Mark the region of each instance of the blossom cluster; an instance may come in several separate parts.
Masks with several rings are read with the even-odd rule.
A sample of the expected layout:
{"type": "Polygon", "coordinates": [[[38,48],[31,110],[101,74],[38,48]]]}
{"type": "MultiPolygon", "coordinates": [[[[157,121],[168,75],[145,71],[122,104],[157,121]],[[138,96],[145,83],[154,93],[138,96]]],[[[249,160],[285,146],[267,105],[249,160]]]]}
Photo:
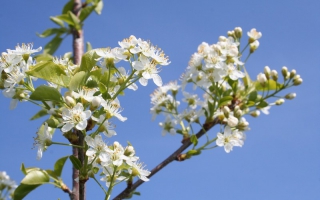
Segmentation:
{"type": "Polygon", "coordinates": [[[34,60],[30,55],[37,52],[41,51],[42,48],[34,49],[32,44],[22,44],[21,46],[17,45],[15,50],[11,50],[9,49],[1,54],[0,63],[0,75],[1,73],[0,82],[0,89],[3,89],[3,94],[5,97],[12,98],[10,108],[13,109],[15,108],[19,100],[22,101],[29,97],[29,92],[25,86],[25,79],[27,76],[25,72],[30,69],[28,68],[34,64],[34,60]]]}
{"type": "MultiPolygon", "coordinates": [[[[224,146],[225,151],[228,153],[232,150],[234,146],[243,146],[245,138],[244,131],[249,130],[249,124],[243,115],[249,114],[256,117],[263,111],[267,115],[272,105],[282,105],[285,99],[293,99],[297,94],[291,93],[279,98],[277,94],[281,91],[289,87],[298,85],[302,83],[301,77],[297,75],[295,70],[289,72],[287,68],[283,67],[281,72],[283,76],[283,83],[279,83],[278,74],[276,70],[272,70],[268,67],[265,67],[264,72],[259,74],[256,81],[251,80],[245,68],[246,63],[241,60],[246,49],[248,48],[248,55],[246,61],[251,54],[255,52],[260,45],[259,40],[263,34],[255,29],[252,29],[247,33],[248,41],[243,50],[240,50],[241,46],[240,41],[242,37],[242,28],[236,27],[233,31],[229,31],[227,36],[220,36],[217,43],[210,45],[203,41],[198,47],[198,51],[192,55],[185,73],[181,76],[181,86],[176,82],[172,82],[156,89],[151,95],[151,112],[154,119],[158,114],[163,114],[165,121],[158,124],[162,127],[162,134],[182,134],[184,139],[189,138],[195,134],[193,124],[201,125],[201,121],[208,122],[215,120],[221,125],[221,130],[213,140],[208,139],[204,146],[200,147],[199,151],[206,148],[214,141],[216,141],[216,146],[224,146]],[[180,89],[182,92],[182,102],[187,104],[185,109],[178,108],[181,103],[177,98],[180,89]],[[204,92],[202,96],[199,91],[187,92],[189,82],[192,85],[194,90],[199,89],[204,92]],[[273,104],[266,101],[270,98],[278,98],[273,104]]],[[[194,142],[195,146],[199,142],[194,142]]]]}
{"type": "Polygon", "coordinates": [[[8,199],[5,197],[11,198],[9,197],[13,195],[14,190],[18,187],[17,186],[15,182],[11,179],[10,178],[5,171],[0,171],[0,199],[8,199]],[[11,195],[10,196],[6,196],[9,195],[11,195]]]}
{"type": "Polygon", "coordinates": [[[102,170],[103,177],[101,179],[102,181],[106,181],[106,186],[109,187],[111,183],[115,185],[118,180],[118,182],[130,180],[136,176],[145,181],[150,180],[146,177],[151,173],[147,170],[145,170],[143,164],[139,161],[139,157],[135,156],[135,151],[132,145],[128,145],[128,146],[124,148],[118,142],[114,142],[113,144],[109,146],[105,143],[100,135],[96,135],[93,139],[91,136],[86,136],[85,140],[87,144],[90,148],[87,150],[86,154],[88,157],[88,161],[92,166],[92,170],[97,169],[102,170]]]}

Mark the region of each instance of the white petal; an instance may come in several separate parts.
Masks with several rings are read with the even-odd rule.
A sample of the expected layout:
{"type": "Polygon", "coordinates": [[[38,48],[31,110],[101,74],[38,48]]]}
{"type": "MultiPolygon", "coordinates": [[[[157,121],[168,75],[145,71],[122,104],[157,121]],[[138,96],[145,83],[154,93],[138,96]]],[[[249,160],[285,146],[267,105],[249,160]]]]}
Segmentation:
{"type": "Polygon", "coordinates": [[[76,126],[77,129],[80,130],[84,130],[87,126],[87,120],[86,120],[79,122],[76,126]]]}
{"type": "Polygon", "coordinates": [[[162,81],[161,77],[157,74],[152,74],[152,77],[155,84],[160,87],[161,85],[162,87],[162,81]]]}
{"type": "Polygon", "coordinates": [[[61,131],[63,132],[67,132],[71,130],[74,126],[74,125],[70,123],[66,123],[62,128],[61,131]]]}
{"type": "Polygon", "coordinates": [[[142,77],[139,79],[139,81],[142,86],[146,86],[148,84],[148,80],[142,77]]]}

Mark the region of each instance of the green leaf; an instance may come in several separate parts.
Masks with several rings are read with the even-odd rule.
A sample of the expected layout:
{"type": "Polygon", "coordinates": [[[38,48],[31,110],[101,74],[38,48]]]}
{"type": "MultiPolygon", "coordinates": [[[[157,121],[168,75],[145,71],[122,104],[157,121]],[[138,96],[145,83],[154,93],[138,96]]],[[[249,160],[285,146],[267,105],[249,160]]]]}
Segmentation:
{"type": "Polygon", "coordinates": [[[62,34],[67,31],[66,30],[65,28],[50,28],[46,30],[41,34],[37,34],[39,37],[44,38],[52,35],[55,34],[60,33],[58,34],[62,34]]]}
{"type": "Polygon", "coordinates": [[[254,91],[250,93],[249,96],[249,101],[255,101],[257,99],[257,95],[258,95],[257,91],[254,91]]]}
{"type": "Polygon", "coordinates": [[[30,70],[26,72],[28,75],[43,79],[61,86],[66,87],[67,87],[70,81],[70,77],[66,76],[64,69],[60,66],[54,63],[54,62],[49,61],[47,62],[41,62],[30,68],[30,70]]]}
{"type": "Polygon", "coordinates": [[[73,91],[76,91],[84,85],[86,77],[86,72],[82,71],[81,71],[77,73],[71,78],[69,85],[69,89],[73,91]]]}
{"type": "Polygon", "coordinates": [[[32,185],[20,184],[15,190],[13,196],[13,200],[21,200],[29,193],[33,190],[37,188],[41,184],[37,185],[32,185]]]}
{"type": "Polygon", "coordinates": [[[100,15],[103,8],[103,2],[104,1],[100,0],[97,4],[95,8],[95,12],[99,15],[100,15]]]}
{"type": "Polygon", "coordinates": [[[60,177],[56,175],[54,171],[50,170],[45,170],[49,176],[53,178],[58,180],[59,178],[60,177]]]}
{"type": "Polygon", "coordinates": [[[92,46],[90,42],[86,42],[86,50],[87,52],[91,50],[92,50],[92,46]]]}
{"type": "Polygon", "coordinates": [[[34,120],[37,119],[46,115],[48,115],[48,111],[44,109],[41,110],[34,115],[30,120],[34,120]]]}
{"type": "Polygon", "coordinates": [[[55,118],[51,116],[47,121],[46,119],[46,123],[47,123],[49,127],[54,128],[58,128],[58,127],[61,123],[55,118]]]}
{"type": "Polygon", "coordinates": [[[44,54],[48,54],[53,55],[55,52],[59,47],[63,39],[61,38],[60,37],[58,33],[52,40],[45,45],[44,49],[43,53],[44,51],[44,54]]]}
{"type": "Polygon", "coordinates": [[[107,92],[107,88],[103,83],[99,82],[98,84],[100,92],[103,94],[103,93],[107,92]]]}
{"type": "Polygon", "coordinates": [[[220,99],[219,103],[219,107],[226,105],[228,105],[231,100],[232,102],[233,98],[232,96],[224,96],[224,97],[220,99]]]}
{"type": "Polygon", "coordinates": [[[79,18],[82,23],[92,12],[95,8],[95,6],[86,6],[86,7],[82,9],[79,17],[79,18]]]}
{"type": "Polygon", "coordinates": [[[25,176],[27,174],[26,167],[25,169],[24,163],[22,163],[20,169],[23,173],[25,176]]]}
{"type": "Polygon", "coordinates": [[[56,17],[50,17],[50,20],[54,22],[56,24],[62,27],[64,27],[64,23],[63,20],[60,19],[56,17]]]}
{"type": "Polygon", "coordinates": [[[258,103],[260,104],[257,105],[257,108],[263,108],[268,106],[269,105],[266,101],[262,101],[258,103]]]}
{"type": "Polygon", "coordinates": [[[42,85],[35,89],[35,91],[31,94],[30,98],[31,100],[42,101],[54,101],[56,102],[63,101],[60,92],[56,89],[55,88],[44,85],[42,85]]]}
{"type": "Polygon", "coordinates": [[[36,61],[36,63],[40,63],[42,61],[52,61],[53,60],[53,56],[49,54],[39,54],[35,56],[34,57],[36,61]]]}
{"type": "Polygon", "coordinates": [[[63,157],[57,160],[54,166],[54,172],[57,176],[61,177],[61,174],[65,163],[69,156],[64,156],[66,157],[63,157]]]}
{"type": "Polygon", "coordinates": [[[72,155],[70,156],[69,157],[69,158],[73,165],[75,169],[79,169],[77,170],[81,169],[82,165],[79,159],[72,155]]]}
{"type": "Polygon", "coordinates": [[[95,52],[95,50],[91,50],[87,52],[82,56],[82,58],[80,66],[80,71],[83,71],[90,72],[93,67],[95,66],[97,61],[94,59],[97,59],[99,57],[95,52]]]}
{"type": "Polygon", "coordinates": [[[190,140],[193,144],[195,147],[198,143],[198,139],[197,136],[193,134],[192,136],[191,134],[190,140]]]}
{"type": "Polygon", "coordinates": [[[22,184],[31,185],[37,185],[47,183],[51,180],[50,179],[48,175],[45,171],[41,170],[34,170],[27,173],[27,174],[21,182],[22,184]]]}
{"type": "Polygon", "coordinates": [[[267,81],[264,87],[261,86],[260,82],[256,81],[254,82],[256,90],[259,91],[266,91],[275,90],[283,87],[283,84],[278,83],[275,81],[270,79],[270,80],[267,81]]]}
{"type": "Polygon", "coordinates": [[[66,52],[63,57],[63,58],[67,59],[66,58],[70,60],[72,57],[72,52],[66,52]]]}
{"type": "Polygon", "coordinates": [[[70,11],[69,10],[68,14],[70,18],[71,18],[73,22],[73,26],[75,29],[79,31],[80,30],[81,30],[82,25],[81,27],[81,22],[77,16],[75,15],[70,11]]]}
{"type": "Polygon", "coordinates": [[[71,11],[68,11],[68,13],[57,16],[55,17],[65,22],[71,26],[74,27],[75,25],[73,20],[69,14],[71,11]]]}
{"type": "Polygon", "coordinates": [[[188,151],[187,154],[188,155],[193,156],[198,155],[202,152],[200,150],[192,149],[188,151]]]}
{"type": "Polygon", "coordinates": [[[66,3],[64,7],[63,6],[62,14],[66,14],[69,12],[67,11],[72,11],[74,3],[74,0],[70,0],[70,1],[66,3]]]}

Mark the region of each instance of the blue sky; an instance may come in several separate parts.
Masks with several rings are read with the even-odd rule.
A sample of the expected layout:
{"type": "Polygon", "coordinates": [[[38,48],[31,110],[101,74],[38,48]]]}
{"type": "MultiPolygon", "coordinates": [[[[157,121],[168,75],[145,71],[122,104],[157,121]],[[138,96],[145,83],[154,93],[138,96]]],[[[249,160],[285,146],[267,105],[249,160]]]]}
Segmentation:
{"type": "MultiPolygon", "coordinates": [[[[106,1],[101,17],[94,14],[87,19],[84,28],[85,40],[91,42],[93,48],[117,46],[117,42],[132,35],[149,40],[163,49],[170,58],[171,64],[163,68],[160,75],[165,83],[179,78],[187,66],[190,56],[194,53],[201,42],[216,43],[219,36],[239,25],[245,33],[254,27],[263,33],[259,48],[245,65],[252,77],[263,71],[264,65],[280,71],[282,66],[297,70],[304,82],[301,86],[292,88],[289,92],[297,92],[297,97],[292,101],[287,101],[281,106],[272,108],[270,115],[257,118],[247,117],[251,128],[247,133],[247,139],[243,148],[235,148],[230,154],[226,154],[222,148],[204,152],[199,156],[181,163],[175,162],[171,164],[138,189],[143,196],[134,198],[144,200],[177,199],[194,200],[192,199],[253,200],[285,199],[296,200],[304,199],[315,200],[320,198],[320,137],[319,132],[320,67],[320,54],[318,37],[320,30],[320,2],[315,0],[269,1],[224,1],[220,0],[178,1],[116,0],[118,1],[106,1]]],[[[5,171],[18,182],[24,177],[19,168],[22,162],[27,166],[37,166],[45,169],[52,168],[55,160],[71,153],[69,147],[51,146],[40,161],[36,161],[36,149],[31,149],[33,145],[33,138],[43,120],[28,121],[38,108],[28,103],[22,103],[13,111],[9,110],[9,100],[2,96],[0,100],[0,171],[5,171]]],[[[151,121],[149,94],[157,87],[150,82],[146,88],[140,86],[137,92],[128,91],[120,101],[124,110],[122,114],[129,119],[124,123],[117,123],[117,136],[109,141],[117,140],[124,145],[129,140],[136,149],[137,154],[150,170],[180,146],[181,137],[168,135],[163,138],[157,120],[151,121]]],[[[2,2],[0,9],[0,52],[15,48],[16,44],[34,42],[34,47],[43,46],[50,40],[38,38],[35,33],[56,26],[49,20],[49,16],[59,15],[66,1],[15,0],[2,2]]],[[[50,185],[45,185],[26,196],[28,200],[57,199],[68,199],[68,196],[50,185]]],[[[88,183],[88,199],[103,199],[103,192],[91,179],[88,183]]],[[[61,55],[71,50],[71,36],[64,41],[56,55],[61,55]]],[[[71,163],[67,163],[63,173],[65,182],[71,187],[70,174],[71,163]]],[[[63,141],[62,133],[55,132],[54,141],[63,141]]],[[[114,196],[123,189],[126,185],[121,185],[114,189],[114,196]]],[[[219,129],[212,129],[209,134],[215,135],[219,129]]]]}

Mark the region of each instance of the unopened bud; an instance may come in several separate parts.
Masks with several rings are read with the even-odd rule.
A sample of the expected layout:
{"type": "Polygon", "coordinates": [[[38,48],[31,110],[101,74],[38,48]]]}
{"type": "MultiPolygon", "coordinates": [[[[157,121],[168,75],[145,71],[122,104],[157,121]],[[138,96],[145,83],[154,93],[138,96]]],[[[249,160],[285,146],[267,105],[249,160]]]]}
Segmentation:
{"type": "Polygon", "coordinates": [[[127,146],[125,150],[124,155],[129,156],[133,156],[135,154],[135,150],[134,150],[133,146],[127,146]]]}
{"type": "Polygon", "coordinates": [[[234,108],[234,112],[238,112],[236,111],[240,110],[240,108],[237,104],[234,108]]]}
{"type": "Polygon", "coordinates": [[[272,70],[271,72],[271,76],[274,81],[277,81],[278,79],[278,74],[276,70],[272,70]]]}
{"type": "Polygon", "coordinates": [[[72,107],[74,107],[76,105],[76,101],[70,96],[66,96],[65,99],[66,104],[72,107]]]}
{"type": "Polygon", "coordinates": [[[286,95],[285,98],[289,100],[291,100],[295,98],[296,97],[296,93],[290,93],[286,95]]]}
{"type": "Polygon", "coordinates": [[[261,85],[262,86],[264,87],[266,82],[267,82],[267,79],[265,74],[261,73],[259,73],[257,77],[257,79],[261,85]]]}
{"type": "Polygon", "coordinates": [[[231,37],[235,37],[235,35],[234,31],[229,31],[228,30],[227,35],[231,37]]]}
{"type": "Polygon", "coordinates": [[[257,40],[253,41],[255,42],[250,43],[250,53],[253,53],[259,46],[259,41],[257,40]]]}
{"type": "Polygon", "coordinates": [[[243,114],[244,113],[240,110],[237,110],[235,113],[235,117],[240,118],[243,114]]]}
{"type": "Polygon", "coordinates": [[[294,78],[294,77],[296,74],[296,70],[293,69],[290,73],[290,78],[294,78]]]}
{"type": "Polygon", "coordinates": [[[223,112],[226,117],[228,118],[229,116],[230,111],[229,107],[225,106],[223,108],[223,112]]]}
{"type": "Polygon", "coordinates": [[[277,105],[281,105],[286,101],[283,99],[279,99],[274,103],[277,105]]]}
{"type": "Polygon", "coordinates": [[[265,74],[267,79],[270,79],[271,70],[270,69],[268,66],[265,66],[264,70],[264,74],[265,74]]]}
{"type": "Polygon", "coordinates": [[[100,106],[101,102],[101,97],[95,96],[94,98],[93,96],[92,102],[92,106],[96,108],[100,106]]]}
{"type": "Polygon", "coordinates": [[[247,130],[249,125],[250,124],[246,121],[242,121],[238,124],[237,129],[239,129],[241,131],[247,130]]]}
{"type": "Polygon", "coordinates": [[[284,66],[284,68],[283,66],[281,71],[284,78],[286,80],[288,76],[288,71],[287,67],[284,66]]]}
{"type": "Polygon", "coordinates": [[[260,111],[257,110],[250,113],[250,115],[254,117],[258,117],[260,115],[260,111]]]}
{"type": "Polygon", "coordinates": [[[235,35],[237,38],[241,38],[242,36],[242,31],[241,27],[237,27],[234,29],[235,35]]]}
{"type": "Polygon", "coordinates": [[[234,127],[238,124],[239,120],[235,117],[231,115],[230,115],[227,121],[228,125],[228,126],[233,127],[234,127]]]}
{"type": "Polygon", "coordinates": [[[293,84],[294,85],[296,86],[301,84],[303,81],[303,79],[301,78],[297,78],[299,79],[294,79],[293,84]]]}

